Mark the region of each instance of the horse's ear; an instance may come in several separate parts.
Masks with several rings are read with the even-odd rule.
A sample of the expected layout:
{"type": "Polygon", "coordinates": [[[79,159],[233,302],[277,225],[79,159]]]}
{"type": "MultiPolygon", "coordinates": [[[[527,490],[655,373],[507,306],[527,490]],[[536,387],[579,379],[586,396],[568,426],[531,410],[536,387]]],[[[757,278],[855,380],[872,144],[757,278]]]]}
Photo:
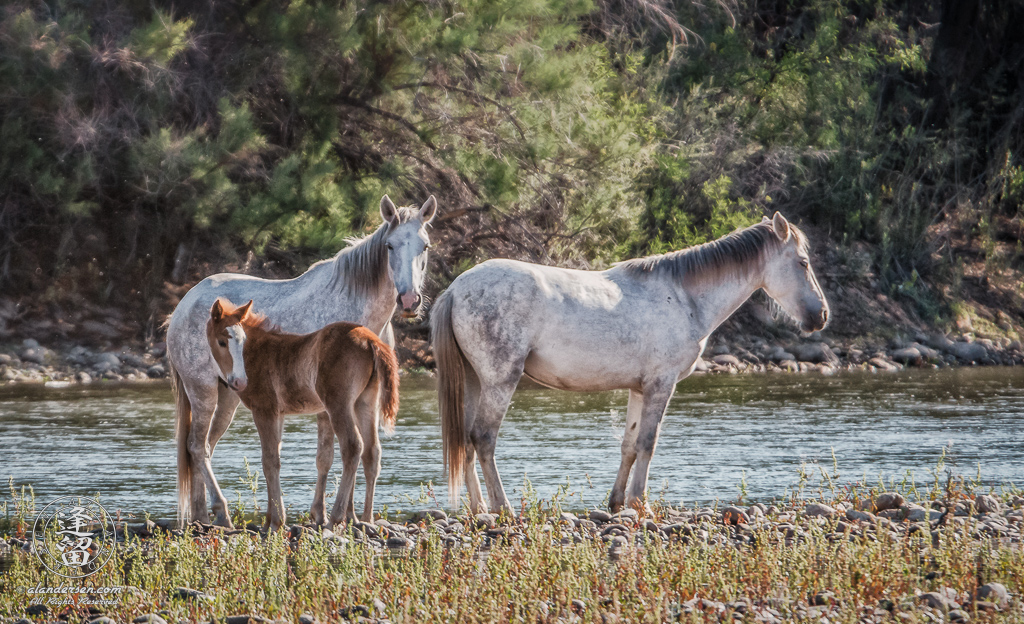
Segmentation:
{"type": "Polygon", "coordinates": [[[245,320],[249,316],[250,310],[253,304],[253,300],[250,300],[249,302],[237,310],[235,314],[238,314],[240,320],[245,320]]]}
{"type": "Polygon", "coordinates": [[[762,219],[761,223],[764,223],[772,221],[766,215],[762,217],[762,219]]]}
{"type": "Polygon", "coordinates": [[[430,195],[430,197],[424,202],[419,211],[418,215],[421,222],[425,225],[429,223],[436,215],[437,207],[437,202],[434,195],[430,195]]]}
{"type": "Polygon", "coordinates": [[[224,310],[223,305],[219,297],[214,303],[211,309],[211,318],[215,321],[219,321],[223,318],[224,314],[224,310]]]}
{"type": "Polygon", "coordinates": [[[380,201],[380,213],[383,219],[386,223],[393,224],[397,217],[397,208],[387,194],[385,194],[380,201]]]}
{"type": "Polygon", "coordinates": [[[776,212],[772,219],[773,228],[776,234],[781,241],[784,242],[788,241],[790,236],[790,224],[780,212],[776,212]]]}

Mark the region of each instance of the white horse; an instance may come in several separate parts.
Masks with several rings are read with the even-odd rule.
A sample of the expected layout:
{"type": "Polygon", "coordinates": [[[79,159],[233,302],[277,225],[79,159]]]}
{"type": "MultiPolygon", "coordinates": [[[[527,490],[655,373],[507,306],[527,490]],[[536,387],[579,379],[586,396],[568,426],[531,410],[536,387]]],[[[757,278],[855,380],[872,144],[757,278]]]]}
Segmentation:
{"type": "MultiPolygon", "coordinates": [[[[433,195],[420,207],[397,208],[386,194],[379,204],[384,222],[375,232],[339,252],[335,257],[312,265],[304,274],[290,280],[267,280],[239,274],[219,274],[206,278],[185,295],[170,317],[166,341],[176,405],[176,430],[178,449],[178,518],[183,525],[190,520],[208,521],[206,490],[210,492],[216,525],[232,526],[225,498],[212,471],[211,458],[215,446],[232,421],[240,398],[224,380],[207,344],[206,327],[212,304],[219,296],[234,301],[255,300],[270,322],[287,332],[309,333],[335,322],[347,321],[365,326],[391,345],[395,344],[390,321],[398,305],[404,317],[417,317],[426,267],[429,242],[425,226],[435,217],[437,204],[433,195]]],[[[318,414],[317,468],[332,464],[334,435],[325,413],[318,414]]],[[[313,502],[313,514],[323,513],[324,500],[313,502]]]]}
{"type": "Polygon", "coordinates": [[[550,388],[577,391],[629,390],[626,426],[621,448],[621,464],[609,499],[610,509],[644,506],[649,466],[667,405],[678,381],[690,375],[712,332],[758,289],[762,289],[800,322],[804,332],[824,328],[830,310],[809,263],[806,237],[777,212],[773,218],[695,248],[623,262],[604,272],[572,270],[502,259],[486,261],[459,276],[436,302],[431,317],[433,349],[437,363],[444,456],[453,503],[465,479],[473,512],[487,511],[473,461],[478,454],[492,509],[512,511],[495,463],[494,453],[499,427],[522,374],[550,388]],[[628,496],[625,491],[633,462],[637,462],[628,496]]]}

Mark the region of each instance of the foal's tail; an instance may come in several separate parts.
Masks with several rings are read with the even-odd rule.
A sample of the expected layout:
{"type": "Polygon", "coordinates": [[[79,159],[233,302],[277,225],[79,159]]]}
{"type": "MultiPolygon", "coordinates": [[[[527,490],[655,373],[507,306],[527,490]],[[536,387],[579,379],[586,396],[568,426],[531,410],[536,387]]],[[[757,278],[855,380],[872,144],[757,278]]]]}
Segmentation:
{"type": "Polygon", "coordinates": [[[395,426],[399,404],[399,367],[395,351],[389,346],[378,338],[370,341],[374,359],[374,372],[380,382],[380,403],[382,415],[382,425],[387,433],[393,432],[395,426]]]}
{"type": "Polygon", "coordinates": [[[178,520],[180,527],[184,527],[190,519],[190,506],[192,474],[194,469],[188,447],[188,439],[191,426],[192,416],[191,405],[180,376],[168,359],[173,395],[175,400],[177,453],[177,486],[178,520]]]}
{"type": "Polygon", "coordinates": [[[455,338],[452,329],[451,317],[453,300],[447,290],[436,301],[431,312],[432,347],[437,366],[439,407],[441,423],[444,464],[447,468],[449,496],[452,506],[457,505],[459,492],[464,481],[464,470],[467,446],[464,407],[465,363],[463,353],[455,338]]]}

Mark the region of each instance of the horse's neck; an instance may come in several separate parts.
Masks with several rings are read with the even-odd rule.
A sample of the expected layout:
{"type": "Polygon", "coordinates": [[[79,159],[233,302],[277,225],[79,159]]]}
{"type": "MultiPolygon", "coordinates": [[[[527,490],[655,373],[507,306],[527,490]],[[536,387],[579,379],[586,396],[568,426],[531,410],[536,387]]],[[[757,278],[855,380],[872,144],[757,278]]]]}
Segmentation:
{"type": "Polygon", "coordinates": [[[321,319],[321,324],[325,325],[332,322],[345,321],[367,325],[379,325],[381,328],[371,328],[376,332],[385,325],[393,313],[397,292],[385,265],[381,268],[386,272],[381,281],[374,287],[362,292],[352,287],[352,277],[345,274],[339,264],[345,262],[343,254],[338,254],[333,258],[315,266],[295,280],[302,294],[310,304],[316,306],[315,302],[328,301],[327,305],[321,310],[310,310],[321,319]]]}
{"type": "Polygon", "coordinates": [[[735,277],[715,282],[706,282],[685,287],[686,292],[695,309],[694,321],[697,325],[699,335],[707,337],[735,312],[755,292],[761,287],[763,280],[762,271],[742,271],[735,277]]]}

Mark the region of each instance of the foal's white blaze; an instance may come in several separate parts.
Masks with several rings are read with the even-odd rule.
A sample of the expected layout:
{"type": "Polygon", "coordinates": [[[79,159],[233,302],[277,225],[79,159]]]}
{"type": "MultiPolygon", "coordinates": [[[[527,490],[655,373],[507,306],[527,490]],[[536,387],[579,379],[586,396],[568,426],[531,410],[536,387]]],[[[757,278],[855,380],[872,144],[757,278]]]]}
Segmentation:
{"type": "Polygon", "coordinates": [[[240,392],[247,386],[247,378],[244,366],[243,351],[246,338],[245,332],[240,324],[236,324],[227,327],[226,330],[229,334],[228,345],[229,353],[232,359],[232,369],[226,381],[229,386],[234,390],[240,392]]]}

